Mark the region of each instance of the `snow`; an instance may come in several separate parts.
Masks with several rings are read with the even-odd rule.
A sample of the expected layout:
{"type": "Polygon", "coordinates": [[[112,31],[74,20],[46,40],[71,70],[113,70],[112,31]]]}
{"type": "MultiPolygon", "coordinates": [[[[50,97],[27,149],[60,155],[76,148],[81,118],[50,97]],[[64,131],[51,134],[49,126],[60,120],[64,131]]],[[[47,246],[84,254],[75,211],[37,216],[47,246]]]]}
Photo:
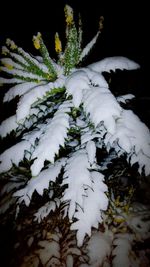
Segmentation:
{"type": "Polygon", "coordinates": [[[96,128],[97,127],[99,123],[103,121],[107,131],[113,134],[115,132],[116,128],[116,119],[120,117],[121,111],[122,110],[120,106],[117,102],[115,98],[107,88],[95,87],[94,87],[84,93],[83,107],[87,115],[89,114],[91,120],[94,124],[96,128]]]}
{"type": "MultiPolygon", "coordinates": [[[[53,266],[59,266],[57,265],[51,265],[51,261],[52,261],[54,257],[55,261],[58,257],[59,260],[60,256],[60,250],[59,243],[53,240],[50,243],[49,240],[42,240],[38,242],[38,246],[41,247],[41,248],[35,251],[35,254],[38,254],[38,258],[39,257],[42,264],[42,265],[53,266]],[[50,263],[49,265],[45,264],[49,262],[50,263]]],[[[58,262],[57,263],[58,265],[58,262]]]]}
{"type": "Polygon", "coordinates": [[[71,230],[77,230],[77,243],[80,247],[83,243],[84,238],[86,234],[91,235],[91,228],[93,227],[98,228],[98,223],[102,222],[102,214],[99,210],[103,211],[107,209],[108,203],[108,199],[105,193],[107,191],[107,187],[103,182],[104,177],[101,173],[94,171],[90,173],[92,178],[93,182],[89,188],[89,185],[86,189],[86,195],[83,196],[83,203],[81,207],[78,207],[77,211],[75,212],[74,217],[79,220],[75,222],[71,225],[71,230]]]}
{"type": "Polygon", "coordinates": [[[136,97],[132,94],[127,94],[125,95],[119,96],[116,98],[119,103],[124,103],[124,104],[128,101],[126,100],[130,100],[136,97]]]}
{"type": "Polygon", "coordinates": [[[16,85],[9,89],[5,95],[3,100],[4,102],[8,102],[17,96],[20,96],[24,94],[30,90],[38,85],[40,85],[35,82],[23,82],[23,83],[16,85]]]}
{"type": "Polygon", "coordinates": [[[43,98],[46,94],[46,93],[51,91],[52,89],[57,88],[62,88],[64,85],[64,79],[63,77],[59,77],[55,82],[51,82],[47,84],[43,85],[39,85],[32,89],[28,92],[22,96],[18,104],[17,112],[16,113],[17,117],[17,121],[22,121],[29,115],[32,104],[34,103],[41,98],[43,98]]]}
{"type": "Polygon", "coordinates": [[[125,57],[115,56],[117,57],[109,57],[105,58],[98,62],[93,63],[87,66],[89,68],[92,70],[102,73],[103,72],[110,72],[110,70],[116,71],[114,70],[118,69],[123,70],[125,69],[127,70],[131,70],[138,69],[140,67],[138,63],[136,63],[133,61],[125,57]]]}
{"type": "Polygon", "coordinates": [[[96,35],[94,37],[86,46],[82,51],[80,56],[79,61],[82,61],[85,56],[88,55],[88,54],[96,42],[99,36],[100,32],[99,30],[96,35]]]}
{"type": "Polygon", "coordinates": [[[3,121],[0,126],[0,136],[3,138],[13,130],[16,130],[18,126],[18,123],[16,121],[16,115],[14,115],[10,117],[3,121]]]}
{"type": "Polygon", "coordinates": [[[29,65],[25,59],[20,55],[14,52],[11,52],[9,53],[11,57],[15,60],[20,63],[21,66],[22,64],[26,66],[28,66],[29,65]]]}
{"type": "Polygon", "coordinates": [[[26,206],[29,206],[33,192],[36,190],[39,195],[42,195],[44,190],[44,189],[48,189],[50,181],[55,182],[55,181],[59,174],[65,162],[65,158],[61,158],[63,159],[57,161],[54,165],[50,165],[48,168],[48,169],[41,171],[41,172],[38,176],[31,179],[29,181],[25,187],[24,188],[17,191],[12,195],[15,197],[19,197],[18,203],[19,202],[20,204],[23,200],[25,202],[26,206]]]}
{"type": "Polygon", "coordinates": [[[55,114],[52,120],[51,119],[49,123],[47,123],[45,132],[41,138],[38,145],[32,155],[32,159],[35,159],[34,162],[31,167],[31,171],[33,176],[35,176],[39,174],[44,165],[44,160],[48,160],[53,163],[54,162],[55,154],[59,153],[60,146],[64,146],[65,140],[67,138],[67,134],[69,126],[69,116],[66,112],[70,111],[69,103],[67,103],[69,107],[65,107],[62,103],[60,106],[58,110],[55,114]]]}
{"type": "Polygon", "coordinates": [[[108,84],[103,75],[100,73],[96,71],[92,70],[91,69],[86,67],[87,68],[81,68],[81,70],[85,71],[88,76],[89,79],[91,84],[94,86],[104,87],[108,88],[108,84]]]}
{"type": "Polygon", "coordinates": [[[52,200],[49,201],[40,208],[38,210],[34,215],[35,216],[34,221],[38,221],[39,224],[44,218],[48,216],[48,213],[49,215],[51,211],[55,211],[57,207],[58,208],[60,204],[60,199],[58,199],[54,198],[56,199],[52,200]]]}
{"type": "Polygon", "coordinates": [[[72,95],[73,99],[74,100],[72,100],[75,107],[78,108],[80,105],[82,101],[83,94],[83,90],[85,89],[89,89],[89,79],[85,71],[81,70],[79,70],[74,72],[66,79],[65,85],[67,92],[67,96],[72,95]]]}
{"type": "MultiPolygon", "coordinates": [[[[132,230],[135,234],[138,240],[140,241],[144,241],[144,240],[149,238],[150,236],[150,212],[149,207],[143,207],[143,206],[139,208],[143,208],[140,210],[134,210],[127,218],[127,224],[132,230]]],[[[140,207],[140,203],[135,203],[139,205],[140,207]]]]}
{"type": "Polygon", "coordinates": [[[0,84],[19,84],[23,82],[22,79],[16,78],[8,78],[10,79],[0,77],[0,84]]]}
{"type": "Polygon", "coordinates": [[[131,110],[122,110],[121,117],[117,119],[116,126],[116,132],[112,135],[108,133],[107,134],[105,140],[106,147],[110,145],[110,146],[115,148],[116,150],[116,141],[121,149],[122,149],[128,154],[128,159],[132,165],[136,162],[140,164],[139,169],[140,173],[142,169],[145,165],[145,172],[147,176],[150,172],[150,134],[149,130],[146,125],[142,122],[140,120],[131,110]]]}
{"type": "Polygon", "coordinates": [[[87,154],[85,150],[80,150],[76,152],[68,159],[67,164],[65,168],[65,172],[63,178],[63,184],[68,184],[68,188],[65,191],[64,195],[62,199],[64,201],[69,201],[68,215],[70,220],[71,220],[75,212],[76,207],[76,203],[82,207],[83,207],[83,196],[85,193],[84,189],[84,185],[86,185],[91,186],[91,182],[90,175],[88,168],[90,168],[90,165],[88,161],[87,154]]]}
{"type": "Polygon", "coordinates": [[[93,267],[97,267],[101,266],[104,261],[106,258],[106,257],[110,255],[111,251],[111,238],[105,233],[97,232],[93,234],[90,239],[87,246],[88,252],[88,254],[90,258],[90,266],[93,267]]]}
{"type": "Polygon", "coordinates": [[[13,75],[15,75],[21,78],[21,77],[25,78],[29,78],[38,80],[42,80],[44,78],[42,78],[38,75],[30,73],[32,72],[27,72],[23,70],[17,69],[9,69],[6,67],[1,67],[2,68],[0,69],[6,73],[13,75]]]}
{"type": "Polygon", "coordinates": [[[14,164],[18,166],[19,162],[24,159],[24,154],[25,150],[30,150],[30,143],[24,140],[20,142],[6,150],[0,155],[0,162],[1,160],[0,167],[0,173],[8,171],[13,165],[14,164]]]}
{"type": "Polygon", "coordinates": [[[112,255],[116,257],[113,258],[113,267],[124,266],[129,267],[131,266],[131,262],[129,253],[130,254],[132,250],[132,246],[133,236],[131,234],[125,233],[117,233],[113,242],[113,244],[115,247],[113,250],[112,255]]]}
{"type": "Polygon", "coordinates": [[[87,141],[86,148],[86,149],[88,156],[89,161],[92,166],[93,164],[96,160],[96,146],[94,141],[89,141],[88,143],[87,141]]]}
{"type": "Polygon", "coordinates": [[[7,65],[9,65],[13,67],[14,68],[19,69],[23,69],[23,67],[19,64],[15,62],[10,58],[2,58],[1,61],[4,66],[7,65]]]}

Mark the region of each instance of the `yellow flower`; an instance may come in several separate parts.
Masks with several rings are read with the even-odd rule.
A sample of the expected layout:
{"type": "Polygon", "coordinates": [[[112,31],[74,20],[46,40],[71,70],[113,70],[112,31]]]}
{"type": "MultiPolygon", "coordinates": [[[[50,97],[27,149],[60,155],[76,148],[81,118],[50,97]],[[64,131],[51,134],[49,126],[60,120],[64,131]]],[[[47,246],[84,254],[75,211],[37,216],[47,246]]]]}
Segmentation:
{"type": "Polygon", "coordinates": [[[114,218],[114,222],[120,224],[126,220],[122,217],[120,216],[118,216],[114,218]]]}
{"type": "Polygon", "coordinates": [[[66,21],[67,25],[71,25],[73,22],[73,9],[68,5],[66,5],[64,9],[65,13],[66,21]]]}
{"type": "Polygon", "coordinates": [[[38,33],[37,36],[33,36],[33,42],[34,46],[37,50],[40,49],[41,45],[40,46],[41,33],[38,33]]]}
{"type": "Polygon", "coordinates": [[[59,53],[62,51],[62,46],[58,33],[56,33],[55,36],[55,50],[58,54],[59,53]]]}
{"type": "Polygon", "coordinates": [[[3,63],[6,68],[11,70],[12,68],[13,70],[13,66],[7,63],[3,63]]]}

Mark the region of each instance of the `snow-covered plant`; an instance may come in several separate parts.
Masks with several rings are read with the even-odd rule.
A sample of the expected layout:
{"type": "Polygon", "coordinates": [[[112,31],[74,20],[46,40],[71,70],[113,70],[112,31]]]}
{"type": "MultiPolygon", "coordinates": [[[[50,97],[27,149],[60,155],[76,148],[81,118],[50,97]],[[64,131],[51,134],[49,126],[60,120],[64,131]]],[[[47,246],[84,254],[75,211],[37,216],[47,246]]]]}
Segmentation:
{"type": "MultiPolygon", "coordinates": [[[[2,139],[12,136],[17,138],[13,145],[5,150],[0,156],[0,170],[2,178],[5,182],[1,193],[2,197],[7,191],[12,197],[13,201],[0,210],[3,214],[15,201],[17,208],[17,214],[23,205],[30,206],[34,196],[42,196],[45,201],[36,211],[33,215],[35,221],[41,222],[47,216],[53,212],[57,212],[59,218],[68,218],[71,230],[76,233],[77,244],[78,248],[83,245],[86,238],[91,236],[93,229],[99,229],[100,225],[108,229],[112,222],[121,223],[128,220],[126,215],[130,208],[131,186],[127,197],[117,205],[118,198],[113,191],[113,181],[107,173],[111,164],[117,159],[125,158],[128,165],[136,165],[138,173],[146,176],[150,174],[150,136],[149,129],[132,111],[125,108],[126,101],[135,97],[131,94],[115,97],[109,88],[109,84],[102,73],[118,70],[135,70],[139,68],[138,64],[126,57],[109,57],[82,68],[82,62],[95,44],[102,30],[103,17],[100,18],[99,29],[93,39],[83,49],[82,44],[82,37],[81,20],[77,26],[74,21],[72,8],[66,4],[65,8],[66,26],[66,44],[63,51],[58,32],[55,36],[55,48],[57,55],[56,59],[51,58],[40,33],[33,37],[33,43],[40,55],[36,56],[26,52],[9,39],[6,40],[6,46],[2,46],[1,71],[2,76],[0,80],[1,85],[13,85],[5,94],[3,102],[9,102],[18,97],[18,103],[14,114],[2,122],[0,126],[0,134],[2,139]]],[[[131,248],[132,237],[126,233],[117,233],[114,240],[103,231],[91,237],[86,247],[90,256],[89,264],[82,261],[81,266],[100,266],[106,258],[107,262],[113,246],[123,246],[126,266],[130,266],[129,262],[128,253],[131,248]],[[94,258],[94,246],[101,246],[101,241],[104,245],[98,260],[94,258]]],[[[119,266],[122,257],[121,248],[116,248],[111,255],[118,255],[113,261],[114,266],[119,266]]],[[[54,256],[58,265],[60,262],[60,253],[55,251],[54,256]]],[[[51,250],[58,245],[58,240],[52,238],[51,250]]],[[[67,261],[72,262],[65,266],[73,266],[72,256],[68,256],[67,261]]],[[[42,240],[40,246],[47,246],[42,240]]],[[[45,265],[45,259],[42,258],[45,265]]]]}

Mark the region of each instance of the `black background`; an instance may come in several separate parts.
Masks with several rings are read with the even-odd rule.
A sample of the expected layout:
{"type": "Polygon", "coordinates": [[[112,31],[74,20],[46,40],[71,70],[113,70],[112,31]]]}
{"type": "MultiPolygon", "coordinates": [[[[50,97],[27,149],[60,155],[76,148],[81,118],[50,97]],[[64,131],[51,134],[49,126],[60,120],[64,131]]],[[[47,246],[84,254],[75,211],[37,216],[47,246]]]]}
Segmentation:
{"type": "MultiPolygon", "coordinates": [[[[64,7],[66,3],[73,7],[75,17],[80,13],[82,18],[83,28],[83,46],[87,44],[96,33],[98,28],[98,24],[100,16],[104,15],[104,28],[100,37],[95,47],[85,62],[85,64],[89,64],[93,62],[101,60],[103,58],[111,56],[125,56],[135,61],[140,64],[141,70],[135,75],[131,74],[134,78],[134,82],[131,81],[130,88],[133,86],[135,88],[133,92],[139,99],[137,98],[136,106],[139,114],[142,118],[142,111],[146,113],[143,117],[148,124],[150,114],[149,81],[149,39],[149,19],[150,15],[148,5],[148,1],[110,1],[92,0],[88,1],[80,0],[52,0],[22,1],[3,1],[0,5],[1,9],[0,24],[0,44],[1,46],[5,44],[5,39],[10,38],[14,40],[18,46],[22,46],[26,51],[36,55],[38,51],[33,47],[32,38],[37,32],[41,32],[52,58],[56,56],[54,46],[54,36],[56,31],[59,32],[61,38],[64,42],[65,30],[65,24],[64,7]]],[[[121,76],[122,81],[121,82],[125,87],[128,84],[124,84],[126,77],[125,78],[121,76]]],[[[122,92],[125,93],[123,87],[122,92]]]]}
{"type": "Polygon", "coordinates": [[[142,1],[132,2],[134,1],[113,1],[89,0],[91,1],[75,0],[69,1],[63,0],[35,1],[31,0],[29,1],[5,1],[1,3],[0,30],[0,40],[2,45],[7,37],[12,38],[19,45],[26,49],[33,49],[32,40],[32,36],[39,31],[42,33],[43,37],[48,43],[49,46],[52,50],[52,54],[54,51],[54,35],[57,30],[63,36],[65,29],[64,6],[67,3],[73,7],[75,14],[81,13],[83,24],[85,43],[91,39],[97,31],[99,18],[102,14],[105,19],[103,32],[95,49],[92,60],[96,54],[96,59],[100,59],[103,57],[112,55],[113,56],[119,55],[126,56],[138,61],[140,63],[145,64],[146,56],[148,50],[149,24],[148,4],[142,1]]]}

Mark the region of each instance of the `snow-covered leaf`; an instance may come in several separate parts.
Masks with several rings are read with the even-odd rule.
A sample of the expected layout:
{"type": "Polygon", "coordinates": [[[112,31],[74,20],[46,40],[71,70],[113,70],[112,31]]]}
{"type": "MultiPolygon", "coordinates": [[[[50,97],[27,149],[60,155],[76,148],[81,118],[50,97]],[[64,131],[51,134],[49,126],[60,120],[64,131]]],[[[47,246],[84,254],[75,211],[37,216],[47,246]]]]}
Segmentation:
{"type": "Polygon", "coordinates": [[[4,102],[8,102],[10,101],[17,96],[20,96],[26,93],[30,90],[35,87],[38,87],[36,86],[40,84],[38,84],[35,82],[24,82],[20,84],[18,84],[10,88],[5,95],[3,100],[4,102]]]}
{"type": "Polygon", "coordinates": [[[115,98],[107,88],[95,87],[94,87],[85,92],[83,104],[83,107],[87,115],[89,114],[91,120],[94,124],[96,128],[100,122],[104,122],[104,126],[106,127],[107,131],[113,134],[115,132],[116,128],[116,119],[120,117],[121,112],[121,108],[119,104],[117,102],[115,98]]]}
{"type": "Polygon", "coordinates": [[[89,141],[88,143],[87,141],[86,149],[88,156],[89,161],[91,165],[95,162],[96,158],[96,146],[94,141],[89,141]]]}
{"type": "Polygon", "coordinates": [[[25,151],[30,151],[31,144],[28,141],[24,140],[9,148],[3,152],[0,156],[0,162],[1,160],[0,167],[0,173],[8,171],[13,165],[14,164],[18,166],[19,162],[23,160],[25,151]]]}
{"type": "Polygon", "coordinates": [[[29,115],[32,104],[36,102],[39,99],[43,98],[46,94],[48,92],[52,91],[52,89],[57,88],[62,88],[64,84],[64,78],[60,77],[54,83],[52,82],[43,85],[39,85],[32,89],[21,97],[20,101],[19,101],[16,113],[17,117],[17,121],[24,121],[25,118],[29,115]]]}
{"type": "Polygon", "coordinates": [[[105,261],[106,257],[110,255],[111,251],[111,247],[112,239],[108,234],[100,232],[95,232],[91,237],[89,241],[88,242],[87,248],[88,250],[88,254],[90,258],[90,266],[97,267],[101,266],[104,261],[105,261]]]}
{"type": "Polygon", "coordinates": [[[100,31],[97,32],[97,33],[93,38],[86,46],[83,50],[80,56],[79,61],[81,61],[85,58],[84,57],[88,55],[91,49],[92,49],[98,38],[100,33],[100,31]]]}
{"type": "Polygon", "coordinates": [[[91,185],[90,173],[88,169],[90,166],[88,159],[87,154],[85,150],[78,150],[77,152],[73,153],[73,155],[68,159],[66,167],[65,166],[65,171],[63,183],[68,185],[68,188],[65,190],[64,195],[62,200],[65,201],[69,201],[68,215],[70,220],[71,220],[75,212],[76,206],[77,204],[83,207],[83,196],[85,193],[84,185],[85,187],[85,185],[90,187],[91,185]]]}
{"type": "Polygon", "coordinates": [[[109,144],[117,150],[116,141],[121,149],[125,151],[128,155],[128,161],[129,159],[132,166],[135,162],[139,163],[139,172],[141,172],[143,167],[145,168],[145,173],[147,176],[150,172],[150,134],[149,130],[146,125],[142,122],[140,120],[131,110],[122,110],[121,117],[117,119],[116,126],[116,132],[112,135],[109,133],[107,133],[105,140],[106,147],[109,144]]]}
{"type": "Polygon", "coordinates": [[[67,95],[72,95],[73,99],[74,106],[78,108],[81,103],[83,95],[83,90],[85,89],[89,89],[89,79],[85,71],[83,70],[78,70],[74,72],[67,78],[65,84],[67,91],[67,95]]]}
{"type": "Polygon", "coordinates": [[[112,265],[113,267],[124,266],[129,267],[133,266],[132,263],[132,258],[134,254],[131,254],[132,248],[133,235],[132,234],[124,233],[119,233],[115,235],[115,240],[114,238],[113,245],[115,246],[113,250],[112,255],[115,256],[112,261],[113,265],[112,265]]]}
{"type": "Polygon", "coordinates": [[[123,95],[119,96],[116,98],[119,103],[126,103],[128,99],[129,100],[134,98],[136,97],[132,94],[125,94],[127,95],[123,95]]]}
{"type": "Polygon", "coordinates": [[[62,168],[65,163],[65,158],[64,158],[60,160],[59,160],[53,165],[51,164],[48,168],[48,169],[42,171],[38,176],[31,179],[29,181],[25,187],[24,188],[17,191],[13,194],[13,196],[18,197],[19,197],[18,203],[19,202],[20,204],[23,200],[25,202],[26,206],[29,206],[33,192],[36,190],[40,196],[41,195],[43,194],[44,189],[48,189],[50,181],[55,182],[55,181],[59,174],[62,168]]]}
{"type": "Polygon", "coordinates": [[[40,171],[43,167],[44,165],[44,161],[47,160],[53,163],[54,162],[55,154],[59,153],[60,146],[64,146],[65,140],[67,138],[67,134],[69,127],[69,115],[66,113],[70,111],[70,102],[65,101],[64,104],[60,105],[59,109],[58,110],[55,114],[52,120],[50,120],[47,124],[45,128],[45,132],[42,137],[41,137],[38,145],[32,155],[32,159],[35,159],[34,162],[31,167],[32,175],[34,176],[38,175],[40,171]]]}
{"type": "Polygon", "coordinates": [[[45,205],[44,205],[40,208],[38,210],[34,215],[35,216],[34,221],[38,221],[39,224],[44,218],[48,216],[48,213],[49,215],[51,211],[55,211],[58,206],[59,208],[60,202],[60,200],[55,198],[56,199],[48,201],[45,205]]]}
{"type": "Polygon", "coordinates": [[[3,138],[13,130],[16,130],[19,125],[18,124],[16,120],[16,115],[14,115],[10,117],[3,121],[0,126],[0,136],[3,138]]]}
{"type": "Polygon", "coordinates": [[[140,67],[138,63],[136,63],[133,61],[125,57],[121,57],[120,56],[116,57],[109,57],[105,58],[98,62],[93,63],[87,66],[89,68],[95,71],[100,72],[100,73],[105,71],[106,72],[110,72],[110,70],[116,71],[115,70],[117,69],[124,70],[124,69],[128,70],[132,70],[137,69],[140,67]]]}
{"type": "Polygon", "coordinates": [[[77,230],[77,240],[78,246],[82,246],[84,238],[86,234],[91,235],[91,228],[93,227],[97,228],[98,227],[98,223],[102,222],[102,211],[106,211],[108,204],[108,199],[105,193],[106,191],[107,193],[107,188],[106,184],[103,183],[104,178],[102,174],[98,172],[94,171],[93,171],[89,174],[91,174],[92,183],[91,187],[87,187],[86,191],[86,195],[83,196],[83,203],[81,207],[78,207],[77,211],[75,212],[74,217],[78,220],[72,224],[71,227],[72,230],[77,230]]]}

